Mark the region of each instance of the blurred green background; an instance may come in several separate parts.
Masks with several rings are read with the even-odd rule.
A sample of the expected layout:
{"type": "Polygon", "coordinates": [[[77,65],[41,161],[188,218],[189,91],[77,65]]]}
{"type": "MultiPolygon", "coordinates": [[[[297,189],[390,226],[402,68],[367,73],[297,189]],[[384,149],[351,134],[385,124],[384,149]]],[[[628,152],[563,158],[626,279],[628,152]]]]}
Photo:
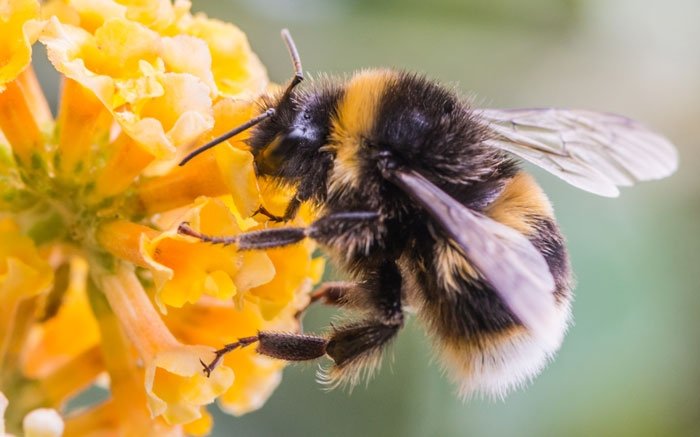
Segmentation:
{"type": "MultiPolygon", "coordinates": [[[[620,199],[607,199],[581,192],[540,171],[533,170],[551,197],[568,242],[578,283],[574,308],[575,322],[556,360],[529,386],[510,395],[504,402],[475,399],[462,403],[432,357],[430,343],[417,324],[410,320],[377,377],[352,393],[324,391],[315,381],[316,365],[290,365],[278,390],[260,411],[236,418],[218,413],[214,435],[221,436],[585,436],[700,436],[700,266],[700,148],[700,2],[694,0],[392,0],[380,2],[371,0],[194,0],[193,8],[241,26],[276,82],[288,80],[292,70],[278,31],[285,26],[291,29],[308,73],[348,73],[364,67],[389,66],[414,70],[459,87],[485,107],[566,106],[618,112],[639,119],[669,136],[680,149],[680,170],[672,178],[624,190],[620,199]]],[[[308,331],[325,327],[334,312],[315,307],[304,321],[308,331]]]]}
{"type": "MultiPolygon", "coordinates": [[[[607,199],[581,192],[542,172],[535,173],[551,197],[568,242],[578,281],[574,311],[576,320],[556,360],[530,386],[511,395],[503,402],[477,399],[462,403],[432,357],[430,345],[417,323],[409,322],[377,377],[349,394],[342,391],[325,392],[315,381],[316,365],[290,365],[278,390],[260,411],[238,418],[218,416],[214,435],[261,436],[644,436],[700,436],[700,242],[700,24],[700,3],[696,0],[387,0],[296,0],[194,0],[194,9],[235,23],[243,29],[275,81],[283,82],[291,76],[291,67],[278,30],[290,27],[308,73],[348,73],[364,67],[389,66],[414,70],[459,87],[485,107],[565,106],[614,111],[637,118],[669,136],[680,147],[680,171],[670,179],[624,190],[620,199],[607,199]]],[[[322,329],[333,315],[332,311],[315,307],[306,318],[306,329],[322,329]]]]}

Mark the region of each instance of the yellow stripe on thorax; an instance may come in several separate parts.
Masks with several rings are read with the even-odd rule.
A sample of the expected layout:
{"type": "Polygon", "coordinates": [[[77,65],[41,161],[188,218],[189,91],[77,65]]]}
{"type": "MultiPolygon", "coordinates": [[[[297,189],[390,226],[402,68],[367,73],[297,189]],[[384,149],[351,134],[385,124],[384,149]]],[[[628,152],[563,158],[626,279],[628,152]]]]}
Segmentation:
{"type": "Polygon", "coordinates": [[[359,166],[358,153],[361,143],[373,130],[383,95],[388,84],[396,77],[396,73],[390,70],[366,70],[356,74],[346,85],[343,96],[338,105],[337,115],[331,122],[331,140],[330,145],[336,155],[334,162],[334,169],[331,178],[331,189],[340,189],[345,186],[354,186],[360,182],[357,177],[359,166]]]}
{"type": "Polygon", "coordinates": [[[488,216],[499,222],[515,229],[525,235],[531,235],[535,230],[533,220],[537,216],[542,217],[553,218],[553,210],[551,204],[543,191],[535,181],[533,177],[524,172],[520,172],[509,181],[501,194],[485,211],[488,216]]]}

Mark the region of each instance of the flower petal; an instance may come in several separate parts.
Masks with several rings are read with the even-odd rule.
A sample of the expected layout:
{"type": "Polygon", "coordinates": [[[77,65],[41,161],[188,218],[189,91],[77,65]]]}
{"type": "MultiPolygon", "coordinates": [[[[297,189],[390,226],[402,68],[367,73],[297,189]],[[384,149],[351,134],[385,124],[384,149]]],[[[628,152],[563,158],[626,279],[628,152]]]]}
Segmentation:
{"type": "Polygon", "coordinates": [[[5,317],[0,318],[0,340],[5,340],[13,319],[12,315],[17,305],[21,299],[38,294],[48,289],[53,278],[52,270],[47,261],[40,256],[32,240],[18,232],[18,228],[10,219],[0,220],[0,306],[5,313],[5,317]]]}
{"type": "Polygon", "coordinates": [[[200,418],[188,423],[183,426],[184,430],[188,435],[195,436],[205,436],[209,434],[213,426],[213,417],[206,409],[202,408],[200,410],[201,416],[200,418]]]}
{"type": "Polygon", "coordinates": [[[129,20],[111,17],[101,26],[95,30],[93,43],[83,46],[82,57],[85,61],[86,68],[94,73],[117,78],[137,77],[140,71],[139,64],[144,61],[150,64],[154,64],[159,56],[161,45],[160,37],[157,33],[138,23],[129,20]],[[120,62],[114,62],[117,58],[120,62]]]}
{"type": "MultiPolygon", "coordinates": [[[[112,0],[69,0],[71,10],[77,14],[78,18],[76,24],[79,23],[81,27],[92,33],[101,26],[110,18],[126,18],[127,7],[112,0]]],[[[69,22],[63,19],[62,22],[69,22]]],[[[55,1],[51,3],[60,3],[55,1]]]]}
{"type": "Polygon", "coordinates": [[[212,61],[208,46],[203,40],[189,35],[175,35],[177,36],[162,38],[162,49],[161,56],[165,63],[169,71],[180,73],[188,73],[197,77],[210,88],[210,94],[213,99],[218,93],[213,73],[211,69],[212,61]]]}
{"type": "Polygon", "coordinates": [[[68,287],[61,300],[61,304],[56,314],[43,323],[35,325],[31,335],[32,341],[26,348],[24,367],[27,374],[36,377],[45,377],[53,371],[88,350],[96,346],[100,339],[97,323],[91,310],[87,295],[86,284],[88,271],[86,261],[75,257],[70,264],[68,287]],[[80,331],[79,337],[73,334],[80,331]]]}
{"type": "MultiPolygon", "coordinates": [[[[171,331],[185,342],[216,345],[233,342],[240,338],[250,336],[262,330],[273,330],[292,332],[298,330],[298,323],[294,315],[298,308],[290,301],[286,311],[275,320],[270,321],[263,318],[259,308],[254,302],[246,301],[240,305],[210,300],[202,300],[196,304],[170,311],[165,319],[171,331]]],[[[219,399],[220,406],[224,411],[237,415],[241,415],[258,408],[265,402],[280,382],[282,370],[286,362],[259,355],[253,346],[233,351],[224,357],[223,364],[232,369],[236,377],[231,387],[219,399]]]]}
{"type": "MultiPolygon", "coordinates": [[[[133,137],[122,132],[110,146],[112,152],[104,166],[101,170],[95,182],[94,190],[88,199],[91,204],[97,203],[107,197],[113,196],[123,192],[138,178],[141,173],[155,158],[149,147],[137,141],[133,137]]],[[[159,127],[154,123],[156,129],[159,127]]]]}
{"type": "Polygon", "coordinates": [[[92,150],[93,144],[107,144],[110,126],[113,120],[109,112],[91,91],[72,79],[66,79],[63,84],[57,123],[60,127],[59,134],[57,156],[57,168],[71,178],[75,178],[79,175],[89,171],[93,163],[92,150]]]}
{"type": "Polygon", "coordinates": [[[159,174],[168,170],[175,164],[173,154],[178,147],[188,145],[213,126],[210,89],[200,78],[188,73],[165,72],[162,67],[163,41],[160,35],[140,24],[126,20],[113,18],[107,21],[92,35],[82,29],[61,23],[55,19],[50,20],[43,30],[40,40],[46,45],[50,60],[58,71],[91,90],[110,112],[126,134],[154,157],[166,161],[153,164],[149,172],[159,174]]]}
{"type": "Polygon", "coordinates": [[[178,25],[182,32],[200,38],[206,42],[209,47],[212,58],[212,69],[220,95],[231,97],[256,97],[263,92],[268,83],[265,69],[257,57],[251,50],[246,37],[244,33],[234,25],[217,20],[208,18],[201,13],[194,16],[188,15],[182,18],[178,25]]]}
{"type": "Polygon", "coordinates": [[[132,268],[121,262],[114,273],[103,271],[97,273],[98,283],[104,292],[110,306],[119,320],[120,325],[136,348],[144,362],[145,372],[145,386],[149,406],[152,416],[161,416],[170,424],[183,424],[201,417],[200,407],[210,403],[227,389],[233,381],[233,372],[226,366],[217,366],[208,379],[202,372],[200,360],[204,357],[212,357],[213,348],[205,346],[194,346],[184,345],[175,339],[153,307],[132,268]]]}
{"type": "Polygon", "coordinates": [[[39,114],[45,114],[45,104],[37,104],[36,86],[32,83],[33,71],[29,69],[22,73],[19,78],[3,86],[4,91],[0,92],[0,129],[10,144],[16,160],[27,168],[32,167],[39,167],[46,152],[44,145],[44,137],[41,130],[39,114]],[[21,80],[25,78],[29,80],[21,80]]]}
{"type": "Polygon", "coordinates": [[[316,274],[316,269],[312,261],[313,244],[305,242],[281,249],[268,250],[267,253],[273,263],[276,273],[275,277],[271,281],[250,290],[250,295],[259,299],[258,303],[265,318],[270,319],[274,318],[292,302],[297,294],[302,293],[306,294],[310,291],[312,284],[312,279],[316,274]]]}
{"type": "Polygon", "coordinates": [[[171,230],[163,233],[147,242],[145,246],[144,258],[149,259],[154,267],[164,266],[174,273],[166,282],[156,284],[157,288],[156,301],[169,306],[180,307],[187,303],[194,303],[205,293],[225,300],[271,280],[275,274],[274,267],[265,253],[260,251],[238,252],[234,246],[212,245],[194,240],[177,232],[177,226],[182,221],[188,221],[191,226],[204,232],[226,235],[234,235],[241,232],[237,219],[221,200],[203,198],[176,223],[171,230]]]}
{"type": "Polygon", "coordinates": [[[149,213],[158,213],[189,205],[200,196],[216,197],[226,194],[228,186],[213,154],[206,154],[182,167],[177,166],[165,175],[142,179],[138,185],[139,197],[149,213]]]}
{"type": "Polygon", "coordinates": [[[179,12],[177,6],[173,6],[170,0],[139,0],[135,1],[121,1],[121,3],[127,5],[127,18],[137,21],[155,30],[164,30],[173,22],[179,12]]]}
{"type": "Polygon", "coordinates": [[[29,64],[31,60],[31,38],[24,26],[27,22],[39,17],[39,3],[35,0],[13,0],[0,5],[0,32],[3,36],[3,41],[0,45],[0,92],[4,91],[5,85],[15,79],[29,64]]]}
{"type": "Polygon", "coordinates": [[[213,357],[212,347],[182,346],[159,352],[146,368],[146,391],[148,395],[148,404],[153,416],[163,416],[167,423],[174,424],[188,423],[201,417],[201,406],[212,402],[229,388],[235,378],[232,370],[225,366],[218,366],[209,377],[203,374],[200,360],[204,357],[213,357]]]}

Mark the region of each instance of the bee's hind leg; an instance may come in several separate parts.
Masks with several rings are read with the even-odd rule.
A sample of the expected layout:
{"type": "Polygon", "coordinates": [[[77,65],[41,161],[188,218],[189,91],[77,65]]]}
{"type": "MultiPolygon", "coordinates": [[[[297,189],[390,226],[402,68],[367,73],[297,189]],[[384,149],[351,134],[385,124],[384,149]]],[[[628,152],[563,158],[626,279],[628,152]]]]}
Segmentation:
{"type": "Polygon", "coordinates": [[[237,349],[242,348],[257,343],[257,347],[256,352],[271,357],[288,361],[305,361],[319,358],[326,354],[326,348],[329,341],[325,338],[317,336],[298,334],[268,332],[260,331],[256,336],[244,337],[233,343],[228,344],[215,352],[215,358],[207,364],[200,360],[204,368],[204,372],[208,377],[219,363],[223,356],[237,349]]]}

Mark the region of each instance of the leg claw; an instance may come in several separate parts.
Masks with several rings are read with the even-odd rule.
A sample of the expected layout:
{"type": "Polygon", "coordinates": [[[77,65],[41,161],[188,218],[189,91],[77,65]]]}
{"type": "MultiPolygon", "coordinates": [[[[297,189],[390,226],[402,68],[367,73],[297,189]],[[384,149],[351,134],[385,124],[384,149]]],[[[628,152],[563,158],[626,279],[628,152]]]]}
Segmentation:
{"type": "Polygon", "coordinates": [[[269,221],[275,222],[276,223],[280,223],[285,221],[285,217],[277,216],[268,211],[265,207],[261,205],[253,214],[254,215],[259,214],[263,215],[269,219],[269,221]]]}
{"type": "Polygon", "coordinates": [[[203,367],[203,372],[206,376],[207,378],[210,377],[212,370],[213,370],[210,365],[208,365],[202,361],[200,358],[200,363],[203,367]]]}
{"type": "Polygon", "coordinates": [[[217,366],[219,362],[224,355],[236,349],[250,345],[258,340],[257,336],[252,337],[245,337],[238,340],[237,342],[225,345],[224,347],[220,349],[215,351],[215,358],[207,365],[203,360],[199,360],[203,368],[203,372],[208,378],[217,366]]]}

